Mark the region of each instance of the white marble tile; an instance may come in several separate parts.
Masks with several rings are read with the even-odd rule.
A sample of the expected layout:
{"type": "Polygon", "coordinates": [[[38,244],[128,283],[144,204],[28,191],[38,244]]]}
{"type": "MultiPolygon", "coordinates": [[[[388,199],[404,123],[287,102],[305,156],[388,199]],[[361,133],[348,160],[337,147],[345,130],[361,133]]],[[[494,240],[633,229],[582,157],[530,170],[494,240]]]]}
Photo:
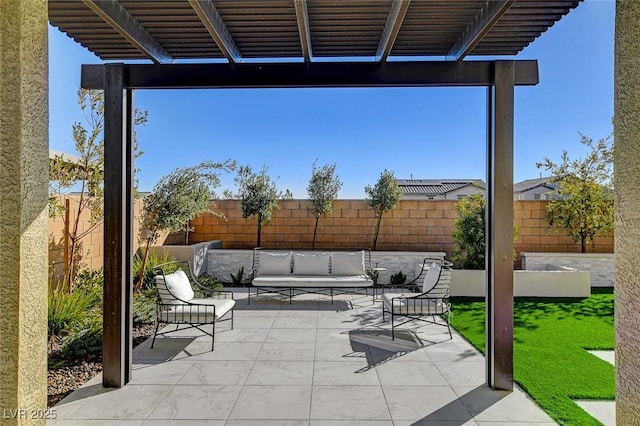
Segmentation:
{"type": "Polygon", "coordinates": [[[423,422],[454,421],[460,424],[473,420],[473,416],[459,400],[455,393],[449,386],[384,386],[383,390],[394,422],[401,421],[423,422]]]}
{"type": "Polygon", "coordinates": [[[314,363],[305,361],[256,361],[246,381],[246,385],[311,385],[314,372],[314,363]]]}
{"type": "Polygon", "coordinates": [[[252,420],[256,419],[267,420],[275,420],[279,419],[286,420],[301,420],[308,419],[309,415],[311,396],[311,386],[244,386],[228,419],[241,419],[252,420]]]}
{"type": "Polygon", "coordinates": [[[178,385],[173,387],[167,395],[157,407],[148,417],[148,419],[179,419],[188,420],[192,419],[196,420],[213,419],[224,420],[228,417],[242,388],[241,386],[210,386],[188,385],[178,385]]]}
{"type": "Polygon", "coordinates": [[[395,362],[391,361],[375,366],[383,386],[392,386],[396,385],[403,386],[444,386],[448,384],[445,379],[432,362],[395,362]]]}
{"type": "Polygon", "coordinates": [[[194,364],[184,375],[177,384],[186,385],[244,385],[251,370],[254,362],[252,361],[234,361],[223,360],[219,361],[201,361],[194,364]]]}
{"type": "Polygon", "coordinates": [[[316,330],[315,328],[303,328],[291,329],[279,328],[281,329],[271,328],[265,342],[288,342],[292,343],[299,342],[308,342],[310,343],[315,342],[316,330]]]}
{"type": "Polygon", "coordinates": [[[375,386],[380,384],[376,371],[368,366],[368,364],[364,359],[359,361],[327,362],[316,361],[314,366],[313,385],[348,385],[353,386],[360,385],[375,386]]]}
{"type": "Polygon", "coordinates": [[[311,407],[311,420],[392,420],[380,386],[314,386],[311,407]]]}
{"type": "Polygon", "coordinates": [[[316,343],[312,342],[294,343],[276,343],[269,342],[264,343],[257,358],[260,361],[313,361],[315,357],[315,349],[316,343]]]}
{"type": "Polygon", "coordinates": [[[494,391],[485,385],[476,387],[454,387],[455,392],[459,395],[461,401],[473,415],[476,422],[554,422],[551,418],[535,404],[535,402],[516,386],[513,392],[499,391],[494,391]]]}
{"type": "Polygon", "coordinates": [[[163,398],[170,392],[171,385],[138,385],[130,384],[120,389],[103,389],[96,395],[86,398],[83,404],[68,416],[72,419],[145,419],[158,405],[163,398]]]}

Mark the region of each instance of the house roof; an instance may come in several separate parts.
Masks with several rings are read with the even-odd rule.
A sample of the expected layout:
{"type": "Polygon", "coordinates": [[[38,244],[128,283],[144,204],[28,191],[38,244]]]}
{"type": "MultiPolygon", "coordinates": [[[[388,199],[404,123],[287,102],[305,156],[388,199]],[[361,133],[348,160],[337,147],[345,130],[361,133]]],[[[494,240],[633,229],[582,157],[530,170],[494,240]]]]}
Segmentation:
{"type": "Polygon", "coordinates": [[[439,180],[435,179],[397,179],[398,184],[402,190],[404,195],[423,195],[427,196],[434,195],[443,195],[448,193],[471,185],[476,186],[481,189],[485,189],[485,185],[484,181],[477,179],[443,179],[439,180]]]}
{"type": "Polygon", "coordinates": [[[160,1],[138,0],[48,0],[49,20],[53,25],[104,60],[124,60],[149,59],[157,63],[169,63],[184,59],[210,59],[234,63],[279,59],[291,62],[312,61],[316,58],[360,58],[372,61],[386,61],[389,57],[411,59],[437,56],[458,61],[469,55],[514,55],[518,53],[579,4],[580,0],[548,0],[540,1],[518,0],[284,0],[168,0],[160,1]]]}
{"type": "Polygon", "coordinates": [[[541,177],[543,178],[531,179],[522,181],[514,184],[514,193],[519,193],[527,191],[537,187],[543,186],[551,190],[555,189],[556,184],[549,182],[550,177],[541,177]]]}

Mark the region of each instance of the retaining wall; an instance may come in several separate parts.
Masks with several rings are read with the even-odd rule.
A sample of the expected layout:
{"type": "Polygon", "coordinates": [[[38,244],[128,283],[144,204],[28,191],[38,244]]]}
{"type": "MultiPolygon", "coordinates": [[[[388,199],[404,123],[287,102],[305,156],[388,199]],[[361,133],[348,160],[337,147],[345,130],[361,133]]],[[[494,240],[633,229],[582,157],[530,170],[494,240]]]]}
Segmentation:
{"type": "Polygon", "coordinates": [[[590,272],[592,287],[613,287],[614,283],[614,253],[533,253],[525,252],[521,253],[522,259],[522,268],[528,271],[533,271],[544,270],[547,264],[572,268],[576,270],[590,272]]]}

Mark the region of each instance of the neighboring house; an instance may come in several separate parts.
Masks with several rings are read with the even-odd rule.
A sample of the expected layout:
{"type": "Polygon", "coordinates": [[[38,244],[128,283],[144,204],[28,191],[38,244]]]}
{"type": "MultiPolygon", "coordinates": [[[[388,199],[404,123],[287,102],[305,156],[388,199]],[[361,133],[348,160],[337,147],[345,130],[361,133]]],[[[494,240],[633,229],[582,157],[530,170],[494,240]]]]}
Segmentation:
{"type": "Polygon", "coordinates": [[[403,199],[426,199],[449,200],[457,200],[476,193],[485,191],[485,182],[479,179],[398,179],[397,181],[403,193],[403,199]]]}
{"type": "Polygon", "coordinates": [[[556,184],[549,182],[551,178],[549,177],[540,177],[542,178],[525,180],[514,184],[514,200],[536,200],[553,198],[552,192],[556,189],[556,184]]]}
{"type": "Polygon", "coordinates": [[[52,160],[57,156],[62,157],[63,160],[70,163],[74,163],[78,164],[81,162],[81,158],[78,156],[70,154],[69,154],[49,148],[49,159],[52,160]]]}

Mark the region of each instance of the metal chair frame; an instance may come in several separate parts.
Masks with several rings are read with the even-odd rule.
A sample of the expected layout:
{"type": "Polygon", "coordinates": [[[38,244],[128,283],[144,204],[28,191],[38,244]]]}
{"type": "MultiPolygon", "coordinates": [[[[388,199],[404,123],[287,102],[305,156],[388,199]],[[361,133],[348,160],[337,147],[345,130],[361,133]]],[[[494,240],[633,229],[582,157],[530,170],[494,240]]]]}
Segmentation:
{"type": "MultiPolygon", "coordinates": [[[[212,342],[211,350],[214,350],[215,334],[216,323],[222,320],[216,320],[216,309],[215,305],[207,304],[184,300],[173,294],[166,286],[165,276],[169,274],[166,270],[169,265],[176,265],[174,271],[178,269],[185,271],[192,287],[195,293],[201,293],[205,298],[216,299],[233,299],[233,291],[217,290],[213,290],[201,284],[196,278],[192,271],[189,261],[174,261],[157,265],[154,269],[154,281],[156,276],[161,276],[165,284],[163,289],[156,281],[157,296],[156,294],[156,307],[155,330],[151,346],[153,349],[157,335],[164,335],[178,331],[191,328],[195,328],[207,335],[211,336],[212,342]],[[180,306],[188,307],[188,313],[184,313],[176,318],[170,319],[169,315],[175,308],[180,306]],[[176,324],[176,329],[158,333],[160,323],[165,324],[176,324]],[[178,301],[178,303],[164,304],[161,296],[170,297],[178,301]],[[212,315],[212,321],[202,322],[198,320],[203,316],[206,317],[212,315]],[[202,326],[211,324],[213,328],[211,333],[202,328],[202,326]],[[180,325],[188,325],[188,327],[180,328],[180,325]]],[[[230,311],[230,317],[221,321],[231,321],[231,329],[233,329],[233,307],[220,318],[226,316],[230,311]]]]}
{"type": "Polygon", "coordinates": [[[390,299],[391,309],[389,311],[383,301],[382,308],[383,321],[386,321],[385,312],[391,313],[392,339],[395,339],[395,327],[414,321],[421,321],[438,325],[443,325],[447,327],[451,340],[452,336],[450,325],[451,307],[449,300],[449,294],[451,275],[451,262],[441,259],[424,258],[423,269],[416,279],[404,286],[410,285],[410,289],[421,291],[416,283],[417,279],[422,276],[424,271],[429,269],[426,265],[435,263],[440,266],[440,271],[438,275],[436,284],[429,291],[412,294],[400,294],[390,299]],[[395,321],[397,316],[406,317],[405,321],[396,324],[395,321]],[[445,319],[445,324],[438,323],[436,319],[437,314],[445,319]],[[430,317],[433,319],[428,319],[424,317],[430,317]]]}

